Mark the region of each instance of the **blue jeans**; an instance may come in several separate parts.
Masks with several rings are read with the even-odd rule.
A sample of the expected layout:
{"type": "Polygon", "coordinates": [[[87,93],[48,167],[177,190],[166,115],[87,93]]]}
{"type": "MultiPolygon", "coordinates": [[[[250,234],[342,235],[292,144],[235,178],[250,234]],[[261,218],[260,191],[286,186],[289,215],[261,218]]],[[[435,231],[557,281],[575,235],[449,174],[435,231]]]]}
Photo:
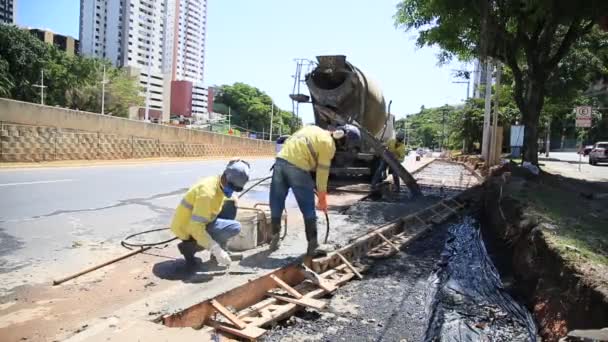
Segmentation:
{"type": "Polygon", "coordinates": [[[220,246],[225,247],[228,239],[238,234],[241,229],[241,224],[235,220],[236,214],[236,208],[233,201],[225,201],[222,209],[217,218],[206,226],[207,231],[209,234],[220,246]]]}
{"type": "MultiPolygon", "coordinates": [[[[387,163],[383,160],[382,159],[377,170],[376,171],[372,180],[372,187],[376,186],[377,184],[383,180],[383,173],[385,173],[388,168],[388,167],[387,163]]],[[[392,172],[393,181],[394,185],[398,188],[400,185],[400,179],[396,172],[392,172]]]]}
{"type": "Polygon", "coordinates": [[[228,239],[238,234],[241,229],[241,225],[238,221],[234,220],[217,218],[217,219],[207,224],[206,229],[209,234],[220,246],[225,247],[228,239]]]}
{"type": "Polygon", "coordinates": [[[271,211],[271,218],[275,221],[280,220],[285,207],[285,201],[290,188],[293,192],[300,210],[303,215],[305,220],[312,219],[316,219],[315,202],[315,194],[314,196],[315,182],[310,173],[297,167],[283,159],[277,158],[274,165],[272,179],[270,187],[270,196],[269,200],[271,211]]]}

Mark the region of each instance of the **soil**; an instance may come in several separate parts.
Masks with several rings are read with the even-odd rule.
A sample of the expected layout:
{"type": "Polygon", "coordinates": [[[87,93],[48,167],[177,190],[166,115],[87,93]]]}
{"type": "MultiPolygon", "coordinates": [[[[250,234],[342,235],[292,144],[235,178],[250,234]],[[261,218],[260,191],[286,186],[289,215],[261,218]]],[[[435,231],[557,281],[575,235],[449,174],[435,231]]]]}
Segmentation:
{"type": "Polygon", "coordinates": [[[525,301],[539,325],[539,333],[544,341],[557,341],[573,329],[598,329],[608,325],[608,270],[605,263],[607,254],[604,247],[608,237],[605,228],[608,224],[607,200],[588,199],[586,194],[605,191],[607,184],[597,184],[546,174],[534,178],[524,170],[507,166],[486,182],[482,205],[483,230],[486,236],[495,238],[489,242],[502,255],[495,261],[501,272],[512,276],[515,288],[525,301]]]}

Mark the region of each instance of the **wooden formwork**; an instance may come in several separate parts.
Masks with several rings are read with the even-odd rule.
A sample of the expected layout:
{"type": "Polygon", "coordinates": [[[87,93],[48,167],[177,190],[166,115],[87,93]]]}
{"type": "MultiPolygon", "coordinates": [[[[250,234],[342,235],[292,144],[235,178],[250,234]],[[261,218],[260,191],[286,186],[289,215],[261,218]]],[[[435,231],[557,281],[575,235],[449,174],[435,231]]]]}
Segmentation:
{"type": "Polygon", "coordinates": [[[415,213],[374,228],[367,233],[355,238],[346,246],[321,258],[312,259],[306,258],[253,280],[248,283],[174,314],[161,317],[158,321],[169,327],[191,327],[211,333],[215,330],[222,333],[254,341],[266,332],[263,327],[291,316],[298,310],[305,307],[321,310],[327,304],[319,299],[356,277],[360,279],[366,266],[361,265],[355,266],[354,262],[364,257],[371,258],[380,258],[389,257],[400,252],[401,248],[431,228],[433,224],[442,223],[463,209],[465,205],[450,197],[415,213]]]}

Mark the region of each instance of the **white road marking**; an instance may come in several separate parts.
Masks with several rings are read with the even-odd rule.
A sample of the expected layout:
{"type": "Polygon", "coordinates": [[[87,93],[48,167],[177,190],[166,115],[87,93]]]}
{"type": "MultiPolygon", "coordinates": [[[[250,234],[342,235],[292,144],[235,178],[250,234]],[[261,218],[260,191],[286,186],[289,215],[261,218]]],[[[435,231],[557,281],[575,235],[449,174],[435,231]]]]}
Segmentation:
{"type": "Polygon", "coordinates": [[[183,170],[169,171],[165,171],[159,173],[162,175],[179,174],[184,173],[188,173],[194,171],[190,169],[188,170],[183,170]]]}
{"type": "Polygon", "coordinates": [[[56,183],[65,182],[71,182],[75,180],[73,179],[60,179],[58,180],[54,180],[38,181],[26,182],[8,183],[0,184],[0,187],[9,186],[27,185],[40,184],[56,183]]]}

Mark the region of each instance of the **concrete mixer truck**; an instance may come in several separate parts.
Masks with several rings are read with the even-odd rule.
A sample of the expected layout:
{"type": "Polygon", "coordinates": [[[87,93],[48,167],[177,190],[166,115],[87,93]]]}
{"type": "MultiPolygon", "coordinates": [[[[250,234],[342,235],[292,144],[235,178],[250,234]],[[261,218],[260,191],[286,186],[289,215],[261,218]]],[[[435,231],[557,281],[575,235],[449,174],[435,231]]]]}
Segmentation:
{"type": "Polygon", "coordinates": [[[414,179],[392,155],[384,148],[383,143],[394,136],[394,116],[387,112],[385,100],[379,86],[356,67],[347,61],[345,56],[341,55],[317,56],[318,65],[305,78],[306,84],[309,90],[314,110],[315,124],[328,130],[340,124],[347,123],[353,124],[359,127],[363,138],[360,144],[339,146],[331,165],[330,174],[335,175],[358,176],[372,177],[382,157],[403,180],[413,194],[421,193],[414,179]]]}

